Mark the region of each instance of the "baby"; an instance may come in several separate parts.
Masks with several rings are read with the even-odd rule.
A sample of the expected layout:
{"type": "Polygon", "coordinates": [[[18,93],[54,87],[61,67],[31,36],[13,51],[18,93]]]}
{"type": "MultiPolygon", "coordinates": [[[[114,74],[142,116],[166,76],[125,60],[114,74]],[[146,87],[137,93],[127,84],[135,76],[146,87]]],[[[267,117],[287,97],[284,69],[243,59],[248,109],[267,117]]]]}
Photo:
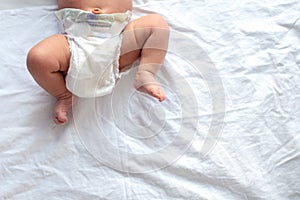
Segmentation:
{"type": "Polygon", "coordinates": [[[37,83],[50,94],[54,96],[57,100],[54,110],[54,121],[58,124],[63,124],[67,122],[67,114],[72,106],[72,98],[77,96],[81,97],[102,96],[111,93],[114,85],[119,77],[119,70],[120,71],[138,59],[140,60],[134,86],[137,90],[147,93],[160,101],[164,101],[166,97],[164,91],[154,78],[154,76],[162,64],[168,47],[169,29],[165,20],[159,14],[150,14],[135,20],[130,21],[132,7],[132,0],[58,0],[58,4],[59,10],[55,13],[61,24],[62,34],[57,34],[49,37],[40,42],[29,51],[27,58],[27,66],[29,71],[37,83]]]}

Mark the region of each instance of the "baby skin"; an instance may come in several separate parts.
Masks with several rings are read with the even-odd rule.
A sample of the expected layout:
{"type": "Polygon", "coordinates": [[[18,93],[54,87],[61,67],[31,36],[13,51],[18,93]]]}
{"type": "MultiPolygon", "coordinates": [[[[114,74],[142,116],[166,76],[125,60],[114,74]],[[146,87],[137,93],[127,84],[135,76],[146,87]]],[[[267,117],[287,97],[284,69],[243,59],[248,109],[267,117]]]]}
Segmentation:
{"type": "MultiPolygon", "coordinates": [[[[166,97],[164,92],[159,83],[155,80],[154,76],[161,66],[165,57],[168,45],[169,33],[169,28],[167,23],[160,15],[154,14],[150,14],[130,22],[125,28],[122,33],[123,38],[121,48],[121,53],[119,59],[119,71],[140,58],[140,63],[138,67],[138,71],[136,75],[134,87],[139,91],[147,93],[160,101],[164,101],[166,97]]],[[[66,87],[64,74],[68,71],[71,55],[67,38],[61,34],[56,34],[45,39],[33,47],[29,52],[27,58],[27,66],[29,71],[37,83],[50,94],[54,96],[57,100],[54,110],[54,120],[56,124],[65,124],[68,120],[67,114],[72,107],[75,97],[66,87]]],[[[132,0],[58,0],[58,5],[59,9],[68,8],[74,8],[83,10],[97,14],[123,13],[132,9],[132,0]]]]}

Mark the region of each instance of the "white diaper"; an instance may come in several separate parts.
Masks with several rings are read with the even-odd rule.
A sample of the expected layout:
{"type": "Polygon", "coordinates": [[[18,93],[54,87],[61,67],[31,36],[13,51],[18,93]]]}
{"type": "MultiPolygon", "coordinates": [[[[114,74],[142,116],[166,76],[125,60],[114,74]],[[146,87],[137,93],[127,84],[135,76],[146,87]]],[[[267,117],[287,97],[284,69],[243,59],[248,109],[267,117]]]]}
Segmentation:
{"type": "Polygon", "coordinates": [[[122,40],[122,35],[121,33],[130,20],[131,12],[110,14],[94,14],[83,10],[66,8],[56,12],[57,17],[61,23],[61,31],[68,38],[71,54],[70,66],[66,78],[66,86],[74,95],[81,97],[91,97],[102,96],[111,93],[116,81],[120,77],[119,70],[119,59],[122,40]]]}

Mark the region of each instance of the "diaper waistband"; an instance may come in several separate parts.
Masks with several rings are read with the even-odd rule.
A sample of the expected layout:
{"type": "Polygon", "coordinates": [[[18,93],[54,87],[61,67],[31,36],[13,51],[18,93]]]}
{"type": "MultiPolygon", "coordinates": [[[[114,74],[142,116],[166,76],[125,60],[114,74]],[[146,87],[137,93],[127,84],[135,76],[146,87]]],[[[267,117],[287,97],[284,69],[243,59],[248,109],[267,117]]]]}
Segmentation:
{"type": "Polygon", "coordinates": [[[118,21],[121,22],[130,20],[131,15],[131,11],[129,11],[129,10],[124,13],[101,14],[95,14],[91,12],[85,11],[80,9],[70,8],[66,8],[56,11],[56,15],[59,20],[62,20],[67,18],[75,22],[88,22],[92,21],[101,22],[101,21],[109,23],[110,22],[118,21]]]}
{"type": "Polygon", "coordinates": [[[113,36],[121,33],[121,32],[128,23],[131,17],[131,10],[124,13],[102,14],[97,14],[79,9],[70,8],[66,8],[60,10],[55,13],[57,18],[61,24],[61,32],[73,36],[80,36],[84,37],[87,36],[106,37],[113,36]]]}

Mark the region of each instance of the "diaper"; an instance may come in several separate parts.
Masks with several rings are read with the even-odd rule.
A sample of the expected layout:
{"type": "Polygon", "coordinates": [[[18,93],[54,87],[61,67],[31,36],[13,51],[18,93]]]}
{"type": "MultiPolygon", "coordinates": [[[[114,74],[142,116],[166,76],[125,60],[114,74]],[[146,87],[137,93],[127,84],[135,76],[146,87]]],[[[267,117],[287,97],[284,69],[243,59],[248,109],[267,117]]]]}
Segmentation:
{"type": "Polygon", "coordinates": [[[69,43],[71,54],[69,69],[66,78],[66,86],[74,95],[81,97],[96,97],[105,95],[111,93],[115,85],[116,81],[120,78],[119,67],[120,50],[122,41],[122,35],[121,33],[130,20],[131,12],[110,14],[93,14],[93,13],[77,9],[66,8],[56,12],[56,15],[60,23],[61,32],[66,35],[69,43]]]}

